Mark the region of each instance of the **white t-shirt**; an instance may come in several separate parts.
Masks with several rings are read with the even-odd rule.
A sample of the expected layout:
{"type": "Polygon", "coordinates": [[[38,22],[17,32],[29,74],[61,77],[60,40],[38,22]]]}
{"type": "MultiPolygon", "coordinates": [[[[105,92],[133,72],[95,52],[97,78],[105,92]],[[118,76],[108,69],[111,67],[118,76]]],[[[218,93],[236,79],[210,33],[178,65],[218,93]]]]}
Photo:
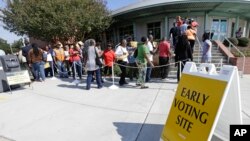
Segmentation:
{"type": "MultiPolygon", "coordinates": [[[[149,40],[147,46],[150,52],[153,51],[153,46],[151,42],[149,40]]],[[[153,60],[153,55],[151,54],[148,55],[150,61],[152,62],[153,60]]]]}
{"type": "MultiPolygon", "coordinates": [[[[118,46],[115,52],[116,57],[117,56],[121,56],[125,53],[128,53],[127,49],[125,48],[127,47],[118,46]]],[[[128,62],[128,58],[126,56],[122,61],[128,62]]]]}
{"type": "Polygon", "coordinates": [[[6,55],[4,51],[0,49],[0,56],[6,55]]]}

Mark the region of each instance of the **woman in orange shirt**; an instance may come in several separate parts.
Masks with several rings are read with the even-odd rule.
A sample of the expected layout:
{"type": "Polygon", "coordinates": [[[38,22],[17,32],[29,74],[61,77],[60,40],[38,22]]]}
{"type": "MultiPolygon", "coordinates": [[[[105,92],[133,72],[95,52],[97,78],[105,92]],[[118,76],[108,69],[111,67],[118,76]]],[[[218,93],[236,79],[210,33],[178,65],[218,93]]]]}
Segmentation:
{"type": "Polygon", "coordinates": [[[197,34],[195,29],[194,29],[190,26],[189,25],[186,31],[186,34],[191,47],[192,54],[194,50],[195,41],[196,37],[196,33],[197,34]]]}
{"type": "Polygon", "coordinates": [[[112,63],[114,62],[115,58],[115,53],[112,49],[112,45],[110,44],[108,44],[107,47],[106,51],[105,49],[103,54],[105,66],[104,70],[104,74],[106,77],[108,73],[110,77],[112,73],[112,63]]]}

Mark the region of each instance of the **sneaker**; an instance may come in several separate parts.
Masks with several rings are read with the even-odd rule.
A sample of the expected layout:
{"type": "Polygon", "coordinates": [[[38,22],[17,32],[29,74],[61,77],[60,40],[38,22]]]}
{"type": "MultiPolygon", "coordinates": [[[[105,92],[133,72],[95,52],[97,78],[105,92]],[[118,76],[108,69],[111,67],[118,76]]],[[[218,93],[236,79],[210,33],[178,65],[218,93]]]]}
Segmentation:
{"type": "Polygon", "coordinates": [[[141,86],[141,89],[146,89],[150,87],[147,86],[141,86]]]}
{"type": "Polygon", "coordinates": [[[136,86],[141,86],[141,84],[137,83],[136,86]]]}
{"type": "Polygon", "coordinates": [[[161,80],[163,81],[169,81],[169,79],[168,78],[164,78],[164,79],[161,80]]]}

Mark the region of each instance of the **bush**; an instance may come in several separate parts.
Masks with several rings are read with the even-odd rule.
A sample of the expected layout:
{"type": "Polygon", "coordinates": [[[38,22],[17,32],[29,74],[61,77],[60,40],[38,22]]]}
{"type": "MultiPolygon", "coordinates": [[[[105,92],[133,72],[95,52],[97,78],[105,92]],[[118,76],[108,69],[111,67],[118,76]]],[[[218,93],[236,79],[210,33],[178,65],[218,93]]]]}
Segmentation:
{"type": "Polygon", "coordinates": [[[248,46],[249,42],[249,38],[243,37],[239,38],[238,37],[239,44],[237,45],[244,47],[248,46]]]}
{"type": "Polygon", "coordinates": [[[119,76],[121,74],[121,70],[119,66],[120,65],[115,64],[117,65],[114,65],[114,74],[115,76],[119,76]]]}
{"type": "MultiPolygon", "coordinates": [[[[228,38],[229,41],[236,46],[237,46],[239,42],[237,38],[233,37],[232,38],[228,38]]],[[[226,40],[225,39],[223,43],[225,46],[229,46],[229,42],[226,40]]]]}

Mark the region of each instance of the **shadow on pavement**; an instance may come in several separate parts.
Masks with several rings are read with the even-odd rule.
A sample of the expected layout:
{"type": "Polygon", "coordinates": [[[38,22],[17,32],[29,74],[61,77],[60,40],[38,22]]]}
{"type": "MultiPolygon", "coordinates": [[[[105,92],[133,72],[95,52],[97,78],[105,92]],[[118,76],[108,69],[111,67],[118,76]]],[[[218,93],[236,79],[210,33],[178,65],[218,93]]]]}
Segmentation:
{"type": "Polygon", "coordinates": [[[164,125],[156,124],[150,124],[132,123],[119,122],[115,122],[112,124],[118,129],[116,129],[118,133],[121,137],[121,141],[159,141],[164,125]]]}

